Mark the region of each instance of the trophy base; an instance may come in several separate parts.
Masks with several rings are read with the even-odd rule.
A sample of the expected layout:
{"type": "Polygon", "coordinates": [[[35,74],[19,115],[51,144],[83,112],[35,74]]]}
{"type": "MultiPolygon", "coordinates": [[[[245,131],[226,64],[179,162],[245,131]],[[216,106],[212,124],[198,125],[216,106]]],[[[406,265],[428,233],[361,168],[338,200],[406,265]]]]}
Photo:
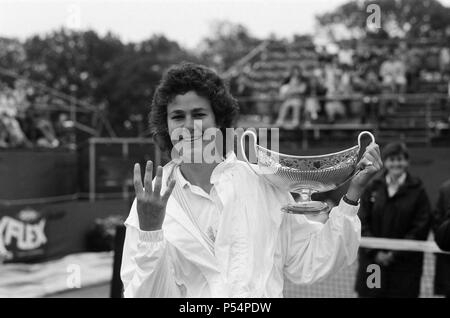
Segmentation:
{"type": "Polygon", "coordinates": [[[318,201],[300,201],[302,202],[291,203],[283,207],[282,210],[284,212],[294,214],[312,214],[316,215],[320,214],[327,213],[331,210],[328,204],[324,202],[318,201]]]}

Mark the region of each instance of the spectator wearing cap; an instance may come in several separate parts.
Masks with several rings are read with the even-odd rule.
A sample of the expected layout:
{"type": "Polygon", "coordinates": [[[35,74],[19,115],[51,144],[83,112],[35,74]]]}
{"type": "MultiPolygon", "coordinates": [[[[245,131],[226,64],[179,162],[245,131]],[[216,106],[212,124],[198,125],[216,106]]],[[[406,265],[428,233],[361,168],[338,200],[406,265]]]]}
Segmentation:
{"type": "MultiPolygon", "coordinates": [[[[409,153],[404,143],[391,143],[386,146],[382,154],[385,169],[374,178],[361,197],[361,204],[359,212],[362,228],[362,236],[396,239],[421,240],[426,240],[430,229],[431,211],[429,200],[422,182],[419,178],[412,176],[408,170],[409,162],[409,153]]],[[[359,266],[356,282],[356,291],[360,297],[418,297],[420,292],[420,285],[423,261],[423,252],[412,252],[361,248],[359,252],[359,266]],[[370,264],[378,264],[380,268],[380,288],[369,288],[367,282],[368,276],[372,273],[366,269],[370,264]]]]}
{"type": "MultiPolygon", "coordinates": [[[[440,248],[445,251],[450,251],[450,180],[447,180],[440,188],[437,204],[433,214],[433,230],[435,237],[435,241],[440,248]]],[[[450,298],[450,255],[444,254],[437,254],[436,259],[434,285],[434,292],[438,295],[444,295],[448,298],[450,298]]]]}

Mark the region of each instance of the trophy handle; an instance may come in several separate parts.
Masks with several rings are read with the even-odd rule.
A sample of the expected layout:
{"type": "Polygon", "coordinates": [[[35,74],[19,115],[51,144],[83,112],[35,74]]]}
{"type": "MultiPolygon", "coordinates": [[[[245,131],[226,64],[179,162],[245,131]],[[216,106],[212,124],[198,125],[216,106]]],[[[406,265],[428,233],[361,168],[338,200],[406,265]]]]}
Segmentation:
{"type": "Polygon", "coordinates": [[[251,130],[247,130],[242,134],[241,139],[241,148],[242,154],[245,160],[245,161],[254,172],[256,173],[248,159],[245,152],[245,146],[244,148],[245,142],[245,137],[248,136],[252,136],[254,139],[253,146],[254,144],[255,155],[257,152],[256,144],[257,138],[257,137],[256,133],[251,130]]]}
{"type": "Polygon", "coordinates": [[[371,139],[371,143],[375,143],[375,138],[373,134],[371,132],[367,131],[365,131],[361,132],[358,136],[358,146],[360,151],[361,149],[361,140],[362,136],[366,135],[365,134],[369,135],[371,139]]]}
{"type": "MultiPolygon", "coordinates": [[[[366,135],[366,134],[370,136],[371,140],[371,142],[369,145],[373,143],[375,143],[375,138],[373,134],[371,132],[367,131],[362,131],[358,136],[358,150],[359,148],[358,160],[360,160],[361,156],[360,157],[362,148],[361,140],[362,136],[366,135]]],[[[357,175],[361,170],[359,169],[357,170],[355,170],[351,177],[347,180],[347,181],[357,175]]]]}
{"type": "MultiPolygon", "coordinates": [[[[370,136],[371,140],[371,143],[369,144],[375,143],[375,138],[373,134],[371,132],[367,131],[362,131],[358,136],[358,151],[359,149],[358,157],[358,161],[360,160],[361,150],[361,145],[362,147],[361,140],[362,136],[366,135],[366,134],[370,136]]],[[[338,185],[336,186],[339,187],[351,180],[354,177],[362,170],[360,169],[355,169],[353,173],[344,181],[338,185]]]]}

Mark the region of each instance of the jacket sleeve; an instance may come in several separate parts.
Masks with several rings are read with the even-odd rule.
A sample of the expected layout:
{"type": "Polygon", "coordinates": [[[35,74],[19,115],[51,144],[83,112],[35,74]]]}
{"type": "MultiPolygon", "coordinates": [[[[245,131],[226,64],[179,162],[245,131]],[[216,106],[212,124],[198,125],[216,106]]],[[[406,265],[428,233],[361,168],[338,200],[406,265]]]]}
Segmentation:
{"type": "Polygon", "coordinates": [[[367,188],[363,193],[361,197],[360,208],[358,214],[361,221],[361,232],[362,236],[369,237],[373,237],[373,234],[371,230],[371,224],[372,222],[371,217],[372,205],[373,205],[371,201],[371,189],[367,188]]]}
{"type": "Polygon", "coordinates": [[[303,215],[297,215],[287,214],[283,221],[281,230],[283,235],[282,241],[286,250],[285,255],[285,264],[284,271],[288,279],[297,284],[311,284],[325,278],[330,274],[335,273],[345,266],[353,263],[356,258],[361,236],[361,224],[357,214],[359,206],[351,206],[341,200],[339,205],[333,208],[325,224],[308,221],[303,215]]]}
{"type": "Polygon", "coordinates": [[[431,222],[431,206],[427,195],[424,189],[422,189],[417,200],[417,204],[415,208],[414,218],[412,222],[411,229],[407,233],[404,238],[414,240],[426,240],[428,236],[430,228],[431,222]]]}
{"type": "MultiPolygon", "coordinates": [[[[441,187],[439,194],[438,201],[435,209],[433,215],[433,229],[435,237],[436,244],[443,250],[450,251],[450,206],[446,206],[446,187],[441,187]]],[[[450,191],[448,193],[447,195],[450,195],[450,191]]]]}
{"type": "Polygon", "coordinates": [[[435,237],[436,244],[440,247],[439,248],[445,251],[450,251],[450,218],[443,223],[439,226],[436,232],[435,237]]]}
{"type": "MultiPolygon", "coordinates": [[[[425,189],[421,189],[417,199],[417,203],[415,209],[414,216],[412,220],[411,227],[407,233],[405,234],[404,239],[415,240],[426,240],[428,236],[430,229],[432,216],[431,213],[431,206],[427,195],[425,189]]],[[[411,252],[403,251],[392,251],[393,257],[394,262],[399,261],[408,261],[408,258],[411,254],[411,252]]]]}
{"type": "Polygon", "coordinates": [[[121,271],[121,276],[124,287],[124,297],[181,297],[181,291],[175,280],[174,268],[169,251],[169,244],[164,237],[163,230],[155,231],[141,231],[136,223],[137,218],[136,203],[136,199],[131,209],[130,215],[126,223],[127,227],[123,251],[121,271]]]}
{"type": "MultiPolygon", "coordinates": [[[[372,184],[362,193],[360,207],[358,214],[361,221],[361,235],[364,237],[374,237],[371,228],[372,222],[372,214],[373,204],[371,199],[373,188],[372,184]]],[[[379,250],[370,248],[361,248],[359,253],[363,253],[367,258],[374,259],[379,250]]]]}

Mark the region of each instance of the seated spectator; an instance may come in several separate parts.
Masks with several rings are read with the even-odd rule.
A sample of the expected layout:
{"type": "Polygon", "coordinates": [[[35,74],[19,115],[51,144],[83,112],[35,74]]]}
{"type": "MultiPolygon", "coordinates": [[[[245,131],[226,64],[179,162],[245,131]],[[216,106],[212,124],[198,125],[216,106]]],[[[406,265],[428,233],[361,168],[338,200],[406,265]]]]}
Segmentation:
{"type": "Polygon", "coordinates": [[[10,89],[6,87],[3,87],[3,90],[0,94],[0,127],[2,132],[0,134],[0,147],[7,148],[5,147],[13,148],[23,146],[28,146],[29,142],[26,136],[22,130],[20,125],[16,117],[18,110],[18,106],[10,89]]]}
{"type": "Polygon", "coordinates": [[[290,75],[283,83],[280,89],[280,96],[284,101],[281,106],[278,117],[275,124],[276,126],[283,127],[287,129],[292,129],[298,127],[300,124],[300,119],[302,107],[304,103],[304,95],[307,89],[307,81],[301,73],[300,67],[296,66],[292,70],[290,75]],[[287,116],[290,111],[292,111],[292,114],[290,120],[287,120],[287,116]]]}
{"type": "MultiPolygon", "coordinates": [[[[433,217],[433,231],[437,245],[443,250],[450,251],[450,179],[441,186],[439,193],[438,200],[433,217]]],[[[448,298],[450,298],[450,255],[442,254],[436,254],[434,289],[435,294],[444,295],[448,298]]]]}
{"type": "Polygon", "coordinates": [[[239,75],[237,79],[237,85],[235,93],[235,96],[239,99],[243,101],[239,103],[240,105],[240,112],[243,114],[250,114],[255,112],[255,108],[254,101],[250,100],[253,95],[253,91],[250,85],[249,86],[246,79],[243,75],[239,75]]]}
{"type": "Polygon", "coordinates": [[[0,113],[0,148],[8,148],[8,141],[7,143],[8,135],[6,126],[3,122],[3,117],[0,113]]]}
{"type": "Polygon", "coordinates": [[[339,62],[341,65],[352,66],[353,64],[353,55],[354,53],[352,49],[347,47],[343,47],[345,48],[340,49],[338,54],[338,58],[339,62]]]}
{"type": "Polygon", "coordinates": [[[334,123],[338,116],[345,116],[345,109],[344,105],[341,100],[342,96],[340,89],[341,77],[341,73],[336,64],[337,63],[327,63],[325,69],[325,85],[327,93],[326,94],[327,99],[325,105],[325,110],[327,118],[330,123],[334,123]]]}
{"type": "Polygon", "coordinates": [[[405,57],[406,63],[405,63],[407,70],[406,74],[407,78],[408,88],[411,92],[416,92],[420,87],[420,73],[423,66],[421,52],[418,48],[411,48],[406,51],[405,57]]]}
{"type": "Polygon", "coordinates": [[[379,114],[378,110],[379,102],[379,98],[376,96],[381,93],[382,89],[381,88],[381,84],[376,73],[372,69],[366,73],[364,84],[363,82],[363,87],[362,91],[363,95],[364,111],[361,119],[362,123],[366,123],[371,116],[376,116],[377,118],[379,114]]]}
{"type": "Polygon", "coordinates": [[[2,116],[2,121],[7,135],[8,143],[8,147],[13,148],[24,146],[29,146],[30,143],[21,128],[19,123],[16,118],[7,113],[2,116]]]}
{"type": "Polygon", "coordinates": [[[450,71],[450,49],[446,47],[440,49],[439,61],[440,67],[440,72],[443,73],[450,71]]]}
{"type": "Polygon", "coordinates": [[[56,137],[58,138],[61,144],[70,148],[73,147],[71,144],[73,141],[74,127],[74,122],[70,120],[69,115],[66,113],[60,113],[57,120],[54,124],[54,128],[56,137]]]}
{"type": "Polygon", "coordinates": [[[49,148],[54,148],[59,147],[60,143],[56,136],[53,126],[49,120],[43,117],[40,117],[35,121],[37,129],[41,132],[41,137],[39,137],[37,141],[37,145],[40,147],[49,148]]]}
{"type": "Polygon", "coordinates": [[[240,113],[244,115],[249,114],[254,114],[256,111],[255,107],[255,103],[252,99],[254,93],[252,88],[249,82],[244,74],[238,74],[230,79],[230,91],[234,97],[238,98],[240,109],[240,113]]]}
{"type": "Polygon", "coordinates": [[[319,113],[321,109],[318,98],[320,96],[324,96],[326,93],[326,89],[323,82],[323,78],[322,73],[320,69],[315,69],[309,78],[309,82],[308,87],[306,92],[305,107],[305,124],[308,125],[313,121],[317,120],[319,116],[319,113]]]}
{"type": "Polygon", "coordinates": [[[357,71],[356,71],[349,66],[344,65],[342,68],[342,74],[340,80],[339,87],[339,91],[342,96],[343,100],[342,101],[345,107],[345,112],[349,120],[361,118],[363,113],[362,98],[363,80],[357,71]]]}
{"type": "MultiPolygon", "coordinates": [[[[422,181],[408,172],[409,158],[409,153],[405,145],[401,143],[391,143],[385,147],[382,154],[385,170],[369,184],[363,194],[359,211],[359,216],[361,220],[361,231],[363,236],[384,238],[418,240],[426,240],[429,232],[431,218],[430,203],[424,187],[422,181]]],[[[360,297],[418,297],[420,292],[420,286],[423,264],[423,253],[386,250],[369,249],[361,248],[359,252],[359,265],[356,282],[356,291],[360,297]],[[367,283],[368,276],[367,267],[372,264],[378,264],[381,270],[380,274],[381,284],[380,288],[368,288],[367,283]]]]}
{"type": "Polygon", "coordinates": [[[380,69],[380,76],[382,77],[384,86],[387,90],[388,93],[400,94],[404,94],[406,91],[406,68],[404,62],[394,53],[389,56],[389,58],[382,63],[380,69]]]}

